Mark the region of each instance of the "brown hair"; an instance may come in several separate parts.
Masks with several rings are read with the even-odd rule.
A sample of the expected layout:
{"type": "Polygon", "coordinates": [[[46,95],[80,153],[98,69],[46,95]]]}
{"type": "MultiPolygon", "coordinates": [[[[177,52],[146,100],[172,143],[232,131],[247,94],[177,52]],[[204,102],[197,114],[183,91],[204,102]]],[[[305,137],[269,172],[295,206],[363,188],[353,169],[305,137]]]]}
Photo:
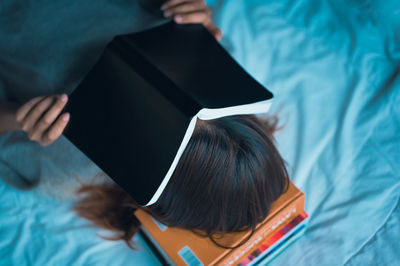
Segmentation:
{"type": "MultiPolygon", "coordinates": [[[[276,127],[277,120],[273,118],[264,121],[252,115],[232,116],[206,121],[198,120],[193,134],[167,186],[156,203],[144,209],[166,225],[191,230],[208,237],[218,245],[213,236],[231,232],[250,230],[254,232],[257,224],[266,218],[269,212],[271,203],[287,190],[288,184],[288,174],[284,162],[274,144],[273,133],[276,127]]],[[[83,187],[78,191],[85,194],[74,207],[79,215],[92,221],[98,226],[117,232],[113,240],[123,239],[131,248],[131,239],[138,229],[139,223],[133,214],[134,210],[138,207],[134,200],[117,185],[96,185],[83,187]]]]}

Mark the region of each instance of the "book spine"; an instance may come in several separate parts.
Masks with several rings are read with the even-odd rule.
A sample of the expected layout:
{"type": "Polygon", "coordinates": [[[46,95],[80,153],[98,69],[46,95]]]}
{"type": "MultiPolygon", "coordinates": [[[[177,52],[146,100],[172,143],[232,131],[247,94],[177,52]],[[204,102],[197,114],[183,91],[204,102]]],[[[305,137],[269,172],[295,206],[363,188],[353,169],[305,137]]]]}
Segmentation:
{"type": "Polygon", "coordinates": [[[220,266],[224,265],[225,266],[233,265],[238,263],[259,248],[259,247],[265,240],[269,238],[287,224],[304,211],[304,206],[305,198],[304,193],[294,200],[278,213],[267,222],[256,230],[253,236],[242,246],[236,249],[229,253],[216,264],[216,265],[220,266]]]}
{"type": "Polygon", "coordinates": [[[141,77],[158,90],[168,101],[172,102],[181,109],[192,116],[196,115],[197,113],[203,107],[196,100],[178,86],[154,64],[149,59],[144,56],[142,52],[123,38],[124,37],[117,36],[109,46],[110,50],[117,54],[120,58],[124,58],[125,62],[131,66],[141,77]]]}
{"type": "Polygon", "coordinates": [[[269,238],[268,238],[261,243],[258,248],[242,260],[237,266],[252,265],[256,264],[261,260],[263,260],[263,263],[271,258],[275,254],[279,252],[286,243],[290,241],[297,232],[302,231],[305,226],[305,222],[308,216],[304,210],[303,212],[275,233],[269,238]]]}

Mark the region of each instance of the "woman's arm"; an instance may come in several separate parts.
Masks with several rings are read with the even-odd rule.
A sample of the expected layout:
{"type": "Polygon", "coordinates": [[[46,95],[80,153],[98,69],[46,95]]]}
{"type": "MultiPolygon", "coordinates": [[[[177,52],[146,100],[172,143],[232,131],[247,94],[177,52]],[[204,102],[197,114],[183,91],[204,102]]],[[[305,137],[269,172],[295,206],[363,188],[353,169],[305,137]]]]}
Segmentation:
{"type": "Polygon", "coordinates": [[[16,120],[16,113],[18,109],[18,105],[8,102],[0,100],[0,134],[3,134],[7,132],[12,131],[20,130],[20,126],[19,124],[16,120]]]}

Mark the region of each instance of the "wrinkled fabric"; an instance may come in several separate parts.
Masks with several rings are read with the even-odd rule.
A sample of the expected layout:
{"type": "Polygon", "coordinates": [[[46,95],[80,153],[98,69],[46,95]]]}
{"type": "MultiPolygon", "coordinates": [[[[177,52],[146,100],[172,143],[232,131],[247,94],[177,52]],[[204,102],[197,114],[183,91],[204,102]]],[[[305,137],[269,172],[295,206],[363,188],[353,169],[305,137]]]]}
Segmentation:
{"type": "Polygon", "coordinates": [[[275,96],[275,101],[271,111],[277,114],[283,128],[277,135],[278,147],[288,165],[292,180],[306,193],[306,209],[310,215],[308,227],[304,235],[273,261],[270,265],[400,265],[400,232],[392,229],[399,227],[397,216],[400,190],[400,6],[397,1],[312,1],[308,0],[290,1],[212,1],[215,6],[219,24],[225,33],[225,43],[237,60],[262,83],[272,90],[275,96]]]}
{"type": "MultiPolygon", "coordinates": [[[[274,93],[275,99],[271,112],[277,114],[283,127],[276,135],[278,147],[287,163],[291,178],[306,194],[306,209],[310,216],[306,233],[272,261],[272,265],[400,265],[399,245],[400,149],[400,8],[397,0],[380,1],[376,0],[325,1],[307,0],[290,1],[240,0],[209,0],[216,22],[224,32],[222,43],[240,64],[251,74],[274,93]]],[[[77,216],[70,210],[74,189],[79,185],[77,179],[87,180],[98,175],[100,170],[62,138],[46,149],[28,141],[23,133],[10,133],[0,137],[0,219],[0,265],[130,265],[152,265],[156,260],[136,238],[140,251],[131,251],[121,242],[111,242],[100,239],[96,234],[104,233],[77,216]],[[28,191],[20,191],[10,187],[27,187],[28,191]]],[[[22,102],[34,96],[72,90],[79,82],[98,58],[103,47],[114,35],[138,30],[156,23],[154,17],[141,11],[135,1],[103,1],[74,3],[63,1],[7,1],[0,3],[0,96],[22,102]]]]}

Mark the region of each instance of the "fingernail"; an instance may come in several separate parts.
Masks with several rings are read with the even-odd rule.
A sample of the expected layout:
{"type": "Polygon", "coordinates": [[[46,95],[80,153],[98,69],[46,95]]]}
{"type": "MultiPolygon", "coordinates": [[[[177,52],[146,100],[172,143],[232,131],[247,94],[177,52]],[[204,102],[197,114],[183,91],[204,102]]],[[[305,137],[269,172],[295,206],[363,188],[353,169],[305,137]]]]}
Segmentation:
{"type": "Polygon", "coordinates": [[[164,3],[161,7],[161,10],[165,10],[167,7],[166,3],[165,5],[164,3]]]}
{"type": "Polygon", "coordinates": [[[172,15],[172,12],[170,11],[165,11],[164,13],[164,17],[168,17],[172,15]]]}
{"type": "Polygon", "coordinates": [[[69,120],[70,116],[70,114],[69,113],[65,113],[63,116],[62,120],[66,122],[67,121],[69,120]]]}
{"type": "Polygon", "coordinates": [[[176,16],[175,17],[175,21],[178,22],[178,23],[183,21],[183,20],[182,16],[178,15],[176,16]]]}
{"type": "Polygon", "coordinates": [[[62,94],[61,96],[61,100],[62,102],[66,102],[68,98],[66,94],[62,94]]]}

